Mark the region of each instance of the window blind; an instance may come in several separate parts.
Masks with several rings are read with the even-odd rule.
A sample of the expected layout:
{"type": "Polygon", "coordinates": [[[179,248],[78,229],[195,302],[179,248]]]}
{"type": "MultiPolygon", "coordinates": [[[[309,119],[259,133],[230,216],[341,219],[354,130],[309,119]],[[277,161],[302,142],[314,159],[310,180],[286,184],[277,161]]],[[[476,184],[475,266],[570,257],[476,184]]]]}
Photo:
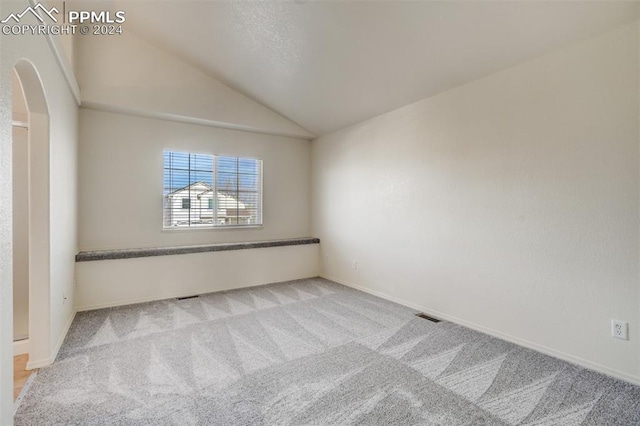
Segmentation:
{"type": "Polygon", "coordinates": [[[262,225],[262,160],[256,159],[170,151],[164,151],[163,160],[163,219],[163,228],[168,229],[243,226],[253,226],[262,225]]]}

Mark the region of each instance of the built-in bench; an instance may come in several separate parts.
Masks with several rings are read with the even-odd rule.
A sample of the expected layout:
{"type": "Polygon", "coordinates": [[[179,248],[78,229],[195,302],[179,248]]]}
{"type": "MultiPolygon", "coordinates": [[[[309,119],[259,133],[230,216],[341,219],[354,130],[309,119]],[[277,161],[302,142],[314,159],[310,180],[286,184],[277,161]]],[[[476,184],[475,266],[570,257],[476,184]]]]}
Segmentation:
{"type": "Polygon", "coordinates": [[[308,237],[309,238],[300,238],[251,242],[229,243],[221,243],[201,245],[166,247],[127,249],[88,251],[79,252],[76,256],[76,262],[81,262],[105,260],[128,259],[136,258],[197,253],[223,251],[251,249],[314,244],[320,244],[320,239],[308,237]]]}

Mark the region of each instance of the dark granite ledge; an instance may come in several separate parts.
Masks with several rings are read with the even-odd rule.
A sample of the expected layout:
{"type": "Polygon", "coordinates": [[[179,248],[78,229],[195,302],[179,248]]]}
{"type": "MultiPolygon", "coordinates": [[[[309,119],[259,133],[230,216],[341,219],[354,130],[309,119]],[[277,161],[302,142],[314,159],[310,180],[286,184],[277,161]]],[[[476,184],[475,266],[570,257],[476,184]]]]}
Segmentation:
{"type": "Polygon", "coordinates": [[[209,252],[250,249],[287,246],[315,244],[319,244],[320,240],[317,238],[302,238],[252,242],[230,243],[221,243],[205,245],[149,248],[88,251],[80,252],[76,255],[76,262],[105,260],[128,259],[135,258],[185,254],[209,252]]]}

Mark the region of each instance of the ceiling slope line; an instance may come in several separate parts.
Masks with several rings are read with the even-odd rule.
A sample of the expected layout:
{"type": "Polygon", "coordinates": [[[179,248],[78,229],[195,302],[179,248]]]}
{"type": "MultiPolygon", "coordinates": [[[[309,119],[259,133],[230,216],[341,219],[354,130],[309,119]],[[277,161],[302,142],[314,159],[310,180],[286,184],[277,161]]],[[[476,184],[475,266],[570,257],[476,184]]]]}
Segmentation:
{"type": "Polygon", "coordinates": [[[306,140],[312,140],[317,137],[314,135],[307,135],[291,132],[284,132],[225,122],[170,113],[121,106],[91,101],[82,101],[80,105],[81,108],[98,111],[130,115],[141,117],[182,123],[199,125],[230,130],[236,130],[265,135],[287,137],[306,140]]]}
{"type": "MultiPolygon", "coordinates": [[[[312,132],[305,127],[282,112],[272,106],[268,103],[239,88],[223,76],[211,70],[199,62],[190,57],[185,55],[181,52],[166,46],[153,38],[133,29],[128,29],[128,32],[132,34],[154,47],[173,57],[177,60],[200,72],[204,75],[214,80],[261,106],[289,121],[309,133],[309,135],[304,136],[296,136],[304,139],[311,140],[315,139],[321,135],[312,132]]],[[[286,136],[284,133],[282,136],[286,136]]]]}
{"type": "Polygon", "coordinates": [[[308,130],[322,136],[493,74],[638,20],[638,5],[630,2],[333,2],[232,2],[193,2],[187,9],[178,2],[166,2],[161,14],[149,14],[144,5],[127,1],[132,28],[153,44],[179,57],[194,68],[308,130]],[[173,27],[190,29],[177,32],[166,31],[173,27]],[[194,26],[194,14],[199,18],[194,26]]]}

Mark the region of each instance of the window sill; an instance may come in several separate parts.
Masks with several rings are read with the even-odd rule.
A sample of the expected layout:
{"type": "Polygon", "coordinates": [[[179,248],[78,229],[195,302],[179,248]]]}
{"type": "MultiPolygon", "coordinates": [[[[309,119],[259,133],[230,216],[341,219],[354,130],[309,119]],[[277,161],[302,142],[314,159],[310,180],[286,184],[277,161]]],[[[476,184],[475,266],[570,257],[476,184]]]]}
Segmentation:
{"type": "Polygon", "coordinates": [[[162,232],[172,233],[202,231],[209,231],[232,230],[247,230],[245,229],[258,230],[265,228],[263,225],[240,225],[238,226],[222,226],[214,227],[210,226],[194,227],[177,227],[163,228],[162,232]]]}
{"type": "Polygon", "coordinates": [[[204,245],[150,248],[130,249],[110,250],[88,251],[81,252],[76,255],[76,262],[107,260],[130,259],[134,258],[199,253],[221,251],[238,250],[263,248],[302,245],[317,244],[321,243],[319,238],[302,238],[251,242],[231,243],[221,243],[204,245]]]}

